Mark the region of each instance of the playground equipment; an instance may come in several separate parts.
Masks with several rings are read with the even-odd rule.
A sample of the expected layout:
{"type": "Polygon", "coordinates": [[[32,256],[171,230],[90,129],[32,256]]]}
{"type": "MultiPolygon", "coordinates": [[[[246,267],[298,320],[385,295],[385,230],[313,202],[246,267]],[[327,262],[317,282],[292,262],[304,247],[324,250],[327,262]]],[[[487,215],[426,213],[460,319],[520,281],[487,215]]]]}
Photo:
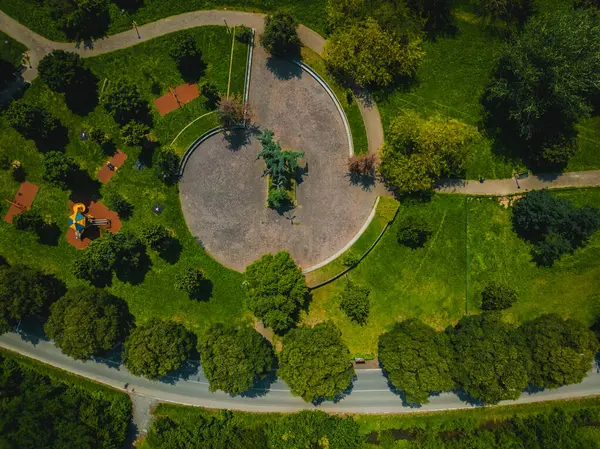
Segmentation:
{"type": "Polygon", "coordinates": [[[68,222],[70,229],[74,230],[76,239],[81,241],[83,232],[91,226],[111,228],[111,220],[108,219],[96,218],[89,214],[86,214],[86,206],[80,202],[73,205],[73,214],[69,217],[68,222]]]}

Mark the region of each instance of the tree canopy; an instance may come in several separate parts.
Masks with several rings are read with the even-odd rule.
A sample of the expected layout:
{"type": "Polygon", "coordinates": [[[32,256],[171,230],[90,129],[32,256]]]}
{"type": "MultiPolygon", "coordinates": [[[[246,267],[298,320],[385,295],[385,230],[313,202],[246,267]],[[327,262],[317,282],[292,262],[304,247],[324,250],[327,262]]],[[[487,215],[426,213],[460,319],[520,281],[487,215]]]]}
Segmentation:
{"type": "Polygon", "coordinates": [[[211,391],[221,390],[231,394],[239,394],[252,388],[256,381],[265,377],[273,365],[273,351],[271,346],[257,331],[249,327],[237,327],[219,324],[210,328],[200,340],[198,349],[200,353],[203,371],[209,382],[209,387],[211,391]]]}
{"type": "Polygon", "coordinates": [[[48,0],[52,17],[56,20],[71,40],[80,41],[96,38],[104,37],[108,27],[109,18],[108,15],[108,0],[48,0]]]}
{"type": "Polygon", "coordinates": [[[245,283],[247,290],[248,307],[258,318],[262,320],[265,326],[271,328],[278,333],[284,333],[294,326],[300,308],[305,304],[308,294],[308,290],[304,276],[288,252],[280,252],[274,255],[268,253],[248,266],[245,273],[245,283]]]}
{"type": "Polygon", "coordinates": [[[347,28],[343,28],[333,34],[327,42],[324,52],[324,58],[329,69],[338,76],[348,81],[352,81],[362,87],[372,86],[383,87],[388,86],[401,77],[413,77],[421,63],[424,56],[421,46],[421,38],[411,38],[399,39],[392,33],[385,30],[373,19],[369,19],[364,23],[356,23],[347,28]]]}
{"type": "Polygon", "coordinates": [[[22,101],[12,101],[4,114],[8,124],[27,139],[32,139],[37,141],[42,140],[46,140],[55,133],[60,126],[60,122],[47,111],[41,108],[22,101]]]}
{"type": "Polygon", "coordinates": [[[78,82],[78,77],[83,69],[83,65],[80,57],[78,54],[61,50],[53,50],[50,54],[46,55],[40,62],[38,68],[40,77],[48,86],[52,90],[56,92],[64,92],[78,82]]]}
{"type": "Polygon", "coordinates": [[[534,13],[535,7],[535,0],[475,0],[477,14],[482,17],[487,24],[496,27],[503,27],[509,32],[513,32],[522,27],[529,17],[534,13]]]}
{"type": "Polygon", "coordinates": [[[589,239],[600,227],[600,212],[597,208],[586,206],[578,208],[568,200],[552,194],[546,189],[527,192],[524,197],[518,200],[513,208],[512,221],[514,230],[524,239],[534,243],[533,256],[537,263],[541,265],[550,266],[564,254],[586,245],[589,239]]]}
{"type": "Polygon", "coordinates": [[[66,155],[62,152],[56,151],[50,151],[44,155],[43,165],[44,167],[43,179],[51,184],[64,190],[68,190],[71,179],[79,167],[77,165],[74,159],[66,155]]]}
{"type": "Polygon", "coordinates": [[[147,257],[145,248],[135,236],[127,232],[112,233],[106,232],[102,237],[91,242],[86,251],[82,253],[74,262],[73,269],[75,276],[86,280],[96,285],[107,285],[112,282],[113,270],[120,279],[126,281],[137,277],[143,272],[142,267],[147,257]]]}
{"type": "Polygon", "coordinates": [[[154,170],[157,177],[166,184],[172,184],[177,181],[180,162],[179,156],[171,150],[167,149],[162,149],[155,153],[154,170]]]}
{"type": "Polygon", "coordinates": [[[519,397],[523,388],[528,384],[528,380],[522,346],[515,328],[501,321],[499,313],[488,312],[481,315],[467,316],[461,319],[455,328],[449,331],[454,351],[453,377],[459,387],[463,388],[472,398],[486,403],[493,404],[505,399],[515,399],[519,397]]]}
{"type": "Polygon", "coordinates": [[[332,400],[341,394],[345,390],[350,387],[355,373],[352,365],[350,352],[341,339],[341,332],[332,322],[318,324],[314,327],[300,327],[292,330],[283,338],[283,348],[280,354],[280,362],[279,375],[289,386],[293,394],[301,397],[308,402],[316,402],[328,399],[332,400]]]}
{"type": "Polygon", "coordinates": [[[50,316],[44,327],[47,335],[53,339],[62,352],[76,359],[86,360],[93,356],[101,355],[109,351],[127,335],[130,323],[130,318],[126,302],[102,290],[88,287],[82,288],[70,289],[62,298],[52,304],[50,316]]]}
{"type": "Polygon", "coordinates": [[[263,33],[260,38],[261,45],[270,53],[284,56],[299,51],[300,42],[297,31],[298,23],[295,18],[290,12],[284,11],[279,11],[274,14],[265,17],[265,28],[263,33]]]}
{"type": "Polygon", "coordinates": [[[403,111],[399,116],[392,120],[385,143],[381,151],[381,157],[380,172],[388,185],[400,193],[430,192],[433,188],[434,182],[442,176],[461,175],[470,157],[470,153],[468,144],[478,136],[477,130],[473,127],[453,119],[444,119],[440,117],[436,117],[426,120],[422,118],[415,111],[403,111]]]}
{"type": "Polygon", "coordinates": [[[89,449],[116,449],[124,446],[132,411],[131,402],[127,395],[97,386],[90,388],[81,380],[72,383],[72,378],[59,376],[54,377],[47,375],[54,370],[44,365],[42,369],[30,362],[21,362],[7,354],[1,354],[0,359],[0,389],[2,396],[0,403],[0,414],[2,418],[1,445],[6,448],[26,448],[49,449],[66,448],[89,449]]]}
{"type": "Polygon", "coordinates": [[[455,386],[452,376],[453,363],[452,358],[452,349],[449,336],[443,333],[439,333],[429,326],[416,319],[411,319],[395,324],[393,328],[380,336],[378,353],[380,361],[392,385],[404,392],[407,402],[420,404],[429,402],[428,397],[430,392],[437,392],[450,390],[455,386]]]}
{"type": "Polygon", "coordinates": [[[132,330],[125,342],[124,361],[125,365],[132,374],[153,379],[163,376],[179,367],[189,356],[194,344],[190,333],[180,324],[153,318],[144,324],[132,330]]]}
{"type": "Polygon", "coordinates": [[[51,303],[63,296],[66,290],[65,284],[54,276],[33,269],[22,265],[16,265],[9,267],[3,266],[0,270],[0,333],[8,332],[16,326],[20,320],[34,315],[45,316],[51,303]]]}
{"type": "Polygon", "coordinates": [[[546,388],[556,388],[563,385],[581,382],[590,369],[595,355],[599,348],[599,344],[594,333],[578,321],[570,319],[565,320],[556,314],[545,314],[520,326],[520,332],[523,337],[527,351],[527,369],[530,382],[537,387],[546,388]]]}
{"type": "Polygon", "coordinates": [[[600,20],[585,10],[572,10],[534,17],[526,24],[522,33],[503,50],[481,101],[489,112],[489,124],[512,138],[507,144],[523,139],[526,145],[521,156],[535,164],[543,166],[553,165],[564,166],[574,152],[572,142],[575,121],[593,111],[589,99],[600,93],[600,20]]]}

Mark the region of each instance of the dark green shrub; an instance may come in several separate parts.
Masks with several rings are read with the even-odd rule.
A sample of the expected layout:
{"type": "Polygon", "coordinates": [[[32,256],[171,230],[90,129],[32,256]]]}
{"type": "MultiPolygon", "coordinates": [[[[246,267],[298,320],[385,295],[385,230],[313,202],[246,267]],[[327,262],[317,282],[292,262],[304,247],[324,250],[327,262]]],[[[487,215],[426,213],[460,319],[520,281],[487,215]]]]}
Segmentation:
{"type": "Polygon", "coordinates": [[[56,92],[64,92],[78,82],[78,76],[83,69],[82,61],[78,54],[61,50],[54,50],[40,61],[38,68],[40,77],[48,86],[52,90],[56,92]]]}
{"type": "Polygon", "coordinates": [[[119,193],[113,192],[108,195],[106,199],[106,204],[109,208],[117,213],[121,219],[128,219],[133,213],[134,206],[121,195],[119,193]]]}
{"type": "Polygon", "coordinates": [[[352,250],[350,250],[343,255],[342,262],[343,264],[348,267],[353,267],[357,266],[360,262],[361,260],[361,256],[352,250]]]}
{"type": "Polygon", "coordinates": [[[121,131],[121,135],[123,143],[128,146],[135,146],[133,147],[141,146],[149,131],[149,128],[146,124],[134,121],[130,121],[130,122],[122,127],[121,131]]]}
{"type": "Polygon", "coordinates": [[[509,308],[517,301],[518,297],[516,291],[507,285],[496,282],[491,282],[482,290],[482,304],[481,308],[488,311],[493,310],[501,310],[509,308]]]}
{"type": "Polygon", "coordinates": [[[369,297],[370,293],[370,289],[353,283],[348,281],[340,296],[340,307],[349,319],[359,324],[366,324],[370,310],[370,301],[369,297]]]}
{"type": "Polygon", "coordinates": [[[171,238],[169,231],[163,226],[158,224],[152,224],[142,229],[141,233],[141,237],[142,241],[152,249],[156,251],[164,250],[171,238]]]}
{"type": "Polygon", "coordinates": [[[268,199],[267,197],[268,206],[274,209],[278,209],[287,205],[291,203],[291,197],[286,189],[282,189],[272,188],[269,190],[268,199]]]}
{"type": "Polygon", "coordinates": [[[147,102],[143,100],[137,87],[124,80],[111,81],[108,87],[103,94],[103,102],[104,106],[113,116],[117,123],[124,125],[132,121],[139,121],[143,122],[147,120],[149,108],[147,102]]]}
{"type": "Polygon", "coordinates": [[[180,161],[179,157],[173,151],[164,149],[159,151],[158,151],[155,157],[154,168],[157,177],[166,184],[171,184],[177,181],[180,161]]]}
{"type": "Polygon", "coordinates": [[[175,287],[187,293],[190,298],[197,299],[202,289],[202,285],[205,280],[205,276],[202,270],[191,268],[186,268],[175,276],[175,287]]]}
{"type": "Polygon", "coordinates": [[[45,154],[43,163],[44,167],[43,179],[51,184],[64,190],[69,189],[69,182],[76,171],[78,167],[73,159],[61,152],[52,151],[45,154]]]}
{"type": "Polygon", "coordinates": [[[424,217],[417,215],[402,215],[400,219],[397,234],[397,239],[400,244],[415,249],[424,246],[426,242],[432,234],[432,231],[428,222],[424,217]]]}
{"type": "Polygon", "coordinates": [[[253,33],[251,28],[241,25],[243,26],[236,27],[236,39],[241,42],[246,43],[250,43],[253,33]]]}

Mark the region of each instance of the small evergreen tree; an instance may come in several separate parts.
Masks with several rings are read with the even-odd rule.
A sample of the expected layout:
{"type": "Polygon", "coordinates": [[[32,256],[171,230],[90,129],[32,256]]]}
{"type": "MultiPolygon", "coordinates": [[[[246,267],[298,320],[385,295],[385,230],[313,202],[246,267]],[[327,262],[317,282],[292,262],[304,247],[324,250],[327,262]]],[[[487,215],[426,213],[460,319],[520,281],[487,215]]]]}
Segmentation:
{"type": "Polygon", "coordinates": [[[518,297],[516,291],[507,285],[496,282],[492,282],[488,283],[482,292],[482,309],[487,311],[494,310],[503,310],[509,308],[517,301],[518,297]]]}
{"type": "Polygon", "coordinates": [[[300,44],[300,40],[297,31],[298,23],[291,13],[283,11],[279,11],[272,15],[265,17],[265,29],[263,34],[260,39],[261,45],[270,53],[284,56],[298,51],[300,44]]]}
{"type": "Polygon", "coordinates": [[[353,282],[348,281],[340,296],[340,307],[350,320],[354,321],[359,324],[366,324],[370,310],[370,301],[369,297],[370,293],[370,289],[353,283],[353,282]]]}

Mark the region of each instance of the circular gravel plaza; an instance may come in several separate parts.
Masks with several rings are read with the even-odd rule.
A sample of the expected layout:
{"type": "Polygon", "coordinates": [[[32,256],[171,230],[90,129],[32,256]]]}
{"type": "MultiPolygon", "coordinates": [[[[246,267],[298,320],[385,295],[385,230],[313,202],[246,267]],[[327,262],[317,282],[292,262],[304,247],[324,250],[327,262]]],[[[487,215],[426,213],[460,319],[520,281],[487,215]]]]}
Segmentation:
{"type": "Polygon", "coordinates": [[[254,123],[261,128],[274,130],[274,139],[280,139],[282,148],[304,151],[307,171],[298,185],[296,195],[297,208],[282,214],[266,206],[267,182],[263,176],[264,162],[256,159],[262,145],[253,136],[242,145],[231,145],[222,133],[215,135],[198,146],[187,162],[180,185],[180,194],[183,211],[191,232],[214,258],[226,266],[241,271],[250,263],[266,253],[287,250],[303,269],[315,266],[339,252],[360,230],[367,220],[374,205],[376,196],[373,191],[351,183],[347,171],[347,162],[350,152],[348,140],[343,120],[334,102],[324,88],[311,76],[292,63],[281,60],[269,60],[261,48],[256,48],[252,73],[250,100],[254,113],[254,123]]]}

